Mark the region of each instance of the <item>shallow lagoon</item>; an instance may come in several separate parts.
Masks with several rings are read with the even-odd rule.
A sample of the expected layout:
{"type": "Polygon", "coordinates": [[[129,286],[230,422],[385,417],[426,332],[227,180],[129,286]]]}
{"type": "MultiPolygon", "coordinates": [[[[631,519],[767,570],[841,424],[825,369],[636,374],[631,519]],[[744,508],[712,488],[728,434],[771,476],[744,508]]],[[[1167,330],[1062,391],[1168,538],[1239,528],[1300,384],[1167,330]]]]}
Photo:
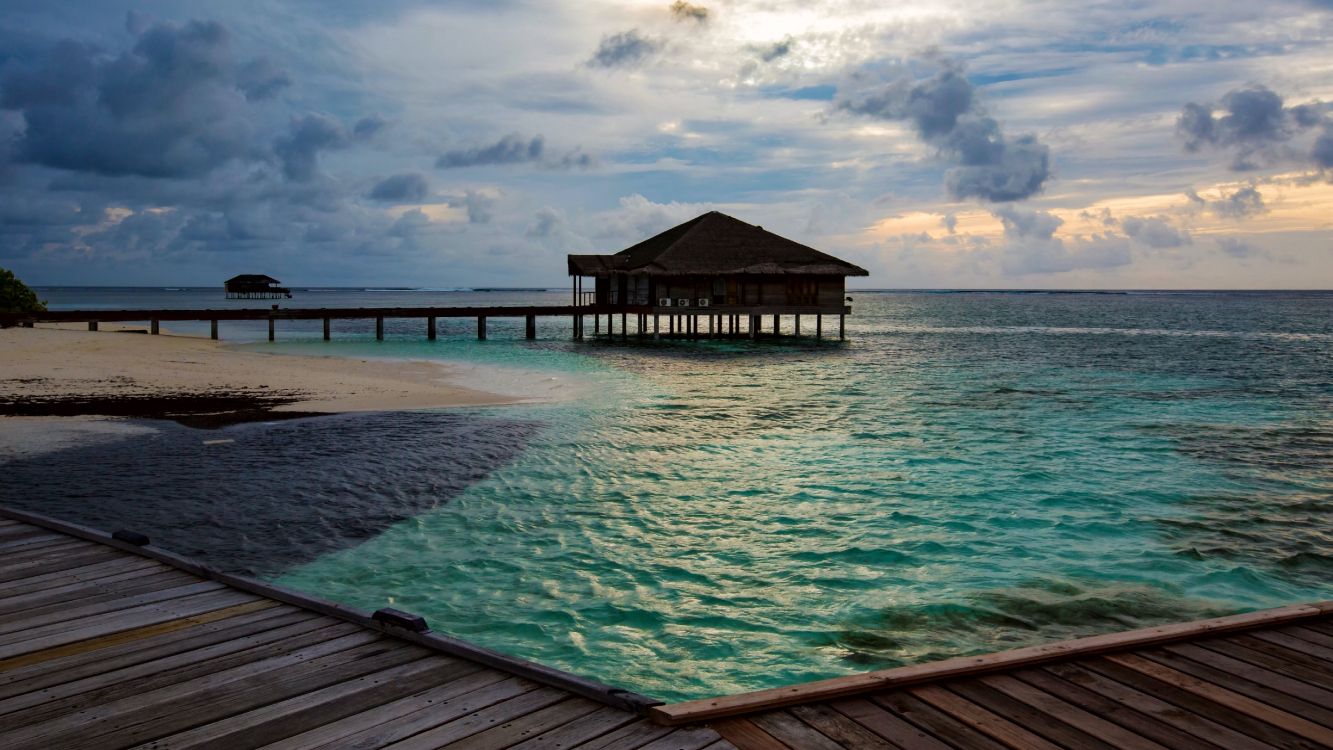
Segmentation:
{"type": "MultiPolygon", "coordinates": [[[[385,343],[351,323],[324,345],[316,329],[281,331],[277,351],[438,359],[487,367],[472,372],[502,390],[542,383],[559,401],[400,418],[380,441],[366,439],[384,417],[340,417],[315,427],[249,425],[230,429],[237,450],[207,454],[210,465],[239,477],[261,473],[255,492],[298,497],[314,470],[321,508],[376,506],[378,519],[351,532],[329,523],[330,543],[266,572],[287,584],[370,609],[387,604],[422,613],[437,630],[669,700],[750,689],[965,653],[1333,596],[1333,296],[1324,294],[1066,295],[857,293],[846,342],[569,342],[567,321],[546,321],[536,342],[522,341],[521,322],[492,321],[490,341],[472,341],[471,320],[454,321],[437,343],[425,342],[418,321],[392,321],[385,343]],[[343,463],[335,482],[309,458],[312,449],[345,444],[360,433],[359,461],[343,463]],[[459,466],[461,425],[487,438],[462,452],[476,460],[459,466]],[[261,448],[274,459],[256,468],[253,451],[261,448]],[[273,437],[299,428],[300,440],[273,437]]],[[[164,466],[152,486],[181,498],[191,479],[164,466]]],[[[183,427],[134,441],[198,441],[183,427]]],[[[102,469],[96,480],[110,496],[129,483],[102,469]]],[[[67,451],[22,469],[49,472],[67,451]]],[[[245,553],[263,558],[263,535],[245,553]]]]}

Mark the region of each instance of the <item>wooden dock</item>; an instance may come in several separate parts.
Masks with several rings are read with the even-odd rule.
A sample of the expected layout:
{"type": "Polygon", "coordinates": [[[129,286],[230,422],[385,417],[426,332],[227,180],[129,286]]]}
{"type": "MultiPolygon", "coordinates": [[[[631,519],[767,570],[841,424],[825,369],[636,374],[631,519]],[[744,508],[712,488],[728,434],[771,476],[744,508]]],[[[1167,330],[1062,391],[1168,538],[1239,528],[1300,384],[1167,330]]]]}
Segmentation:
{"type": "Polygon", "coordinates": [[[377,340],[384,340],[386,319],[414,319],[423,321],[426,339],[436,340],[439,319],[475,318],[477,339],[486,340],[490,319],[523,318],[526,339],[536,339],[538,318],[567,318],[574,338],[584,338],[587,317],[593,317],[593,335],[599,335],[605,318],[606,336],[634,337],[707,338],[758,338],[762,335],[783,336],[783,317],[791,319],[791,336],[801,336],[801,317],[813,318],[815,338],[823,338],[823,320],[826,315],[838,318],[838,339],[845,339],[845,319],[851,307],[834,308],[778,306],[681,307],[575,305],[538,306],[330,308],[284,308],[274,304],[269,308],[195,309],[62,310],[35,313],[0,313],[0,327],[32,326],[38,323],[86,323],[90,331],[96,331],[101,322],[148,322],[150,334],[159,334],[161,322],[185,321],[210,323],[211,338],[218,339],[220,321],[268,321],[268,340],[275,340],[278,321],[317,320],[323,321],[323,340],[330,340],[333,320],[374,320],[377,340]],[[765,334],[765,321],[772,319],[769,334],[765,334]]]}
{"type": "Polygon", "coordinates": [[[379,617],[249,579],[231,576],[159,549],[132,532],[112,535],[34,515],[0,508],[0,748],[414,748],[640,750],[831,750],[835,748],[916,750],[1259,749],[1333,747],[1333,601],[1093,637],[671,705],[432,633],[390,613],[379,617]]]}
{"type": "Polygon", "coordinates": [[[664,727],[641,716],[651,701],[634,694],[438,636],[386,624],[363,613],[249,580],[225,575],[157,549],[90,530],[5,510],[0,525],[0,747],[7,750],[97,748],[412,748],[640,750],[731,750],[732,746],[707,727],[664,727]]]}

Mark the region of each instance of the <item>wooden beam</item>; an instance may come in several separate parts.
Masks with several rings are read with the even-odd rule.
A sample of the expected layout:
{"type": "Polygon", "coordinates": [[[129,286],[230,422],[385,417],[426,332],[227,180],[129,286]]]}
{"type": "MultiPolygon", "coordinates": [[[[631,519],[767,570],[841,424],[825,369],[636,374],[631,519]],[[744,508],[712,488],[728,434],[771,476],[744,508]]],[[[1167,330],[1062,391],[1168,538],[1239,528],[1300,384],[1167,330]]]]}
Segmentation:
{"type": "Polygon", "coordinates": [[[273,342],[275,339],[275,319],[269,316],[268,321],[268,341],[273,342]]]}
{"type": "Polygon", "coordinates": [[[844,341],[845,337],[845,315],[840,313],[839,318],[839,339],[844,341]]]}
{"type": "Polygon", "coordinates": [[[1323,601],[1191,622],[1172,624],[1051,643],[982,655],[961,657],[747,693],[659,706],[650,709],[650,716],[658,722],[673,725],[747,714],[802,703],[809,703],[922,683],[1009,670],[1185,640],[1323,617],[1333,611],[1333,601],[1323,601]]]}
{"type": "Polygon", "coordinates": [[[822,339],[822,314],[816,314],[816,339],[822,339]]]}
{"type": "Polygon", "coordinates": [[[800,325],[801,321],[801,315],[797,313],[794,317],[794,335],[799,336],[801,331],[800,325]]]}
{"type": "Polygon", "coordinates": [[[773,333],[775,337],[780,335],[780,315],[774,313],[773,318],[773,333]]]}
{"type": "Polygon", "coordinates": [[[427,316],[427,338],[432,341],[437,340],[437,320],[436,316],[427,316]]]}
{"type": "Polygon", "coordinates": [[[477,316],[477,336],[478,340],[486,340],[487,336],[486,323],[486,316],[477,316]]]}
{"type": "Polygon", "coordinates": [[[376,316],[376,340],[384,340],[384,316],[376,316]]]}
{"type": "Polygon", "coordinates": [[[621,335],[622,339],[627,338],[627,313],[622,311],[621,316],[621,335]]]}
{"type": "Polygon", "coordinates": [[[213,340],[219,340],[218,324],[218,320],[210,320],[210,338],[213,340]]]}
{"type": "Polygon", "coordinates": [[[88,325],[88,331],[94,331],[92,332],[98,331],[98,321],[89,321],[87,325],[88,325]]]}
{"type": "Polygon", "coordinates": [[[158,319],[152,319],[150,322],[150,335],[159,335],[160,331],[160,325],[158,319]]]}
{"type": "Polygon", "coordinates": [[[328,318],[323,318],[323,340],[328,341],[331,339],[331,320],[328,318]]]}
{"type": "Polygon", "coordinates": [[[534,340],[536,337],[536,315],[528,315],[525,319],[525,335],[528,340],[534,340]]]}

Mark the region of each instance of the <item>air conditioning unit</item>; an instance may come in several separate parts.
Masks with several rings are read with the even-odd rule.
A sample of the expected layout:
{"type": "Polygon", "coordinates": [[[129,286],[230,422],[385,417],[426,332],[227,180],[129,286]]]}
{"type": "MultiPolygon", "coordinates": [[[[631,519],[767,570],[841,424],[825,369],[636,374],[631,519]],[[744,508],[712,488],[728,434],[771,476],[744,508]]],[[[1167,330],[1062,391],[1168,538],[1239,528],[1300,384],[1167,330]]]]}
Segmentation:
{"type": "Polygon", "coordinates": [[[711,302],[710,298],[701,298],[697,300],[697,305],[700,307],[709,307],[711,302]]]}
{"type": "Polygon", "coordinates": [[[668,307],[672,306],[672,298],[659,298],[658,303],[658,307],[668,307]]]}
{"type": "Polygon", "coordinates": [[[689,307],[691,302],[689,298],[679,298],[677,301],[677,306],[682,307],[689,307]]]}

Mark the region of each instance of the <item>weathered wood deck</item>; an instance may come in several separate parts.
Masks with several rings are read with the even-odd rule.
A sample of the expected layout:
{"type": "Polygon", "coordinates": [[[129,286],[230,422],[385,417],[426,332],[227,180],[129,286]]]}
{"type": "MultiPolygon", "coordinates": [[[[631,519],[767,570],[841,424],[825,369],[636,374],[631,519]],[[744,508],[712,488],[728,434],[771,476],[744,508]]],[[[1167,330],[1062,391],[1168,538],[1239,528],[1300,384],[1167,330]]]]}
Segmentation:
{"type": "Polygon", "coordinates": [[[894,748],[913,750],[1143,748],[1333,748],[1333,601],[967,657],[750,693],[669,705],[436,635],[387,626],[351,609],[215,571],[156,549],[41,517],[0,509],[0,748],[363,748],[557,748],[671,750],[894,748]]]}
{"type": "Polygon", "coordinates": [[[14,519],[0,519],[0,748],[277,748],[581,748],[589,750],[728,750],[732,746],[707,727],[664,727],[641,717],[644,699],[578,678],[441,639],[320,612],[336,605],[298,606],[236,586],[243,580],[214,580],[142,555],[109,538],[83,539],[14,519]]]}

